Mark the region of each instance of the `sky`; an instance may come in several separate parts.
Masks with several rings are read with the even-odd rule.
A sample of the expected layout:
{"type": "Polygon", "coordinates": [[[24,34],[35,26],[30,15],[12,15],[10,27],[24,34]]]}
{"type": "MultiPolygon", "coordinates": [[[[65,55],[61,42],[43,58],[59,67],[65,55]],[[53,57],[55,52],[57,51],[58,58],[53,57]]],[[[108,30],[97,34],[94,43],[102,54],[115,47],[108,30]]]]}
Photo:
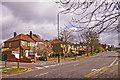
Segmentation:
{"type": "MultiPolygon", "coordinates": [[[[48,40],[56,38],[58,33],[57,28],[57,14],[60,10],[59,6],[52,0],[19,0],[4,0],[1,5],[2,9],[1,9],[2,11],[0,16],[2,16],[2,20],[0,20],[0,21],[2,24],[2,28],[0,32],[2,32],[2,41],[4,41],[12,37],[13,37],[14,32],[17,32],[17,34],[21,34],[19,33],[25,34],[29,34],[30,30],[31,32],[32,30],[33,34],[37,34],[40,35],[41,38],[45,40],[45,39],[49,39],[48,40]]],[[[111,44],[117,46],[118,42],[117,35],[117,33],[104,33],[100,35],[100,42],[103,43],[111,44]]],[[[60,29],[64,29],[66,24],[68,27],[70,22],[73,15],[71,14],[60,14],[60,29]]],[[[73,29],[75,28],[71,28],[69,29],[73,29]]]]}

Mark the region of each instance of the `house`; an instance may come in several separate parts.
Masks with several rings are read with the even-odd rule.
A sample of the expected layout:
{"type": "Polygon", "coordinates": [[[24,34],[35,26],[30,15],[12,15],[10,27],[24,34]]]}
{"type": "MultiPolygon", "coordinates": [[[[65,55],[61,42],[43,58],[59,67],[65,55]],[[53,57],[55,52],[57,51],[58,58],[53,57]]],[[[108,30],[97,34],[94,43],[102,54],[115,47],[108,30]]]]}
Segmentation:
{"type": "Polygon", "coordinates": [[[59,49],[59,52],[63,52],[63,50],[61,46],[62,42],[61,43],[60,39],[58,44],[58,39],[56,37],[55,39],[50,41],[49,43],[53,46],[53,51],[57,53],[58,53],[58,51],[59,49]]]}
{"type": "Polygon", "coordinates": [[[71,48],[71,43],[70,42],[66,42],[62,40],[61,41],[60,39],[58,44],[58,39],[56,37],[55,39],[50,41],[50,44],[54,45],[53,46],[53,51],[57,53],[58,53],[58,49],[59,51],[59,52],[64,54],[67,53],[71,52],[72,46],[71,48]]]}
{"type": "Polygon", "coordinates": [[[32,31],[31,30],[29,35],[27,34],[28,35],[22,34],[17,35],[16,31],[15,33],[14,31],[14,37],[11,38],[5,41],[4,40],[4,44],[3,53],[2,51],[3,55],[2,53],[3,60],[7,60],[7,55],[9,54],[10,56],[10,54],[15,56],[16,59],[29,58],[30,60],[31,55],[35,55],[32,49],[33,49],[33,47],[39,43],[43,42],[43,41],[32,35],[32,31]]]}

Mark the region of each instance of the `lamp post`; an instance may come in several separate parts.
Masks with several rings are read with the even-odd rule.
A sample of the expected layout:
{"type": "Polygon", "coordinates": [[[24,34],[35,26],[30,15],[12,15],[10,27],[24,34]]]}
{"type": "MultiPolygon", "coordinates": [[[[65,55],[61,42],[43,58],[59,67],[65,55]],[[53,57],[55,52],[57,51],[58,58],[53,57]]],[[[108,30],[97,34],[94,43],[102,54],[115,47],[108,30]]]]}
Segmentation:
{"type": "Polygon", "coordinates": [[[59,23],[60,13],[67,14],[69,12],[66,12],[70,10],[71,9],[66,9],[68,10],[65,10],[58,12],[57,17],[57,21],[58,33],[58,62],[59,64],[60,60],[59,56],[60,58],[59,50],[60,52],[59,47],[60,46],[59,39],[59,23]]]}
{"type": "Polygon", "coordinates": [[[57,17],[57,21],[58,33],[58,64],[60,61],[60,55],[59,50],[60,52],[59,48],[60,46],[59,39],[59,25],[60,13],[64,12],[65,11],[60,11],[59,13],[58,11],[57,17]]]}
{"type": "Polygon", "coordinates": [[[58,64],[60,62],[60,58],[59,57],[60,57],[59,50],[60,43],[59,42],[59,16],[61,12],[60,11],[57,15],[57,22],[58,32],[58,64]]]}

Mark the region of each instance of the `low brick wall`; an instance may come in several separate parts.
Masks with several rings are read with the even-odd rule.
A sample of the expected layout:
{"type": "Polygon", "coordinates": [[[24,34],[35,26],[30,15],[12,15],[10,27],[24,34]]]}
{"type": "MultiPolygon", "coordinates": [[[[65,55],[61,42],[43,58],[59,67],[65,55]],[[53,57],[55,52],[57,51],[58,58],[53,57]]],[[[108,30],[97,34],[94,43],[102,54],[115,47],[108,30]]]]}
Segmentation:
{"type": "MultiPolygon", "coordinates": [[[[47,61],[56,60],[58,60],[58,58],[48,58],[47,56],[47,61]]],[[[61,58],[60,59],[61,61],[61,58]]]]}
{"type": "Polygon", "coordinates": [[[32,58],[30,59],[34,59],[34,63],[36,63],[36,59],[35,55],[30,55],[28,56],[32,58]]]}
{"type": "Polygon", "coordinates": [[[10,62],[18,62],[18,60],[21,62],[32,63],[31,58],[24,57],[20,59],[15,58],[15,55],[11,54],[7,54],[7,61],[10,62]]]}
{"type": "Polygon", "coordinates": [[[15,55],[11,54],[7,54],[7,61],[10,62],[17,62],[18,60],[19,59],[15,58],[15,55]]]}
{"type": "Polygon", "coordinates": [[[21,62],[32,63],[31,58],[24,57],[18,60],[21,62]]]}
{"type": "MultiPolygon", "coordinates": [[[[83,54],[80,56],[86,56],[88,54],[83,54]]],[[[89,52],[88,55],[91,55],[89,52]]]]}

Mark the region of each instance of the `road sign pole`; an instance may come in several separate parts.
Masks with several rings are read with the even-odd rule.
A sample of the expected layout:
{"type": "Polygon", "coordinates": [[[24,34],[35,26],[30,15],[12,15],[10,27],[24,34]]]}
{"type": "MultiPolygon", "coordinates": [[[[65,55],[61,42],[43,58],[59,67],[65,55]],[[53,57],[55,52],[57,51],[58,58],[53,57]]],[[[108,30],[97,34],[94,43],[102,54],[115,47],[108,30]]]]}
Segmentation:
{"type": "Polygon", "coordinates": [[[19,67],[19,63],[20,61],[18,59],[18,69],[19,67]]]}
{"type": "Polygon", "coordinates": [[[5,60],[5,67],[7,67],[7,60],[5,60]]]}

